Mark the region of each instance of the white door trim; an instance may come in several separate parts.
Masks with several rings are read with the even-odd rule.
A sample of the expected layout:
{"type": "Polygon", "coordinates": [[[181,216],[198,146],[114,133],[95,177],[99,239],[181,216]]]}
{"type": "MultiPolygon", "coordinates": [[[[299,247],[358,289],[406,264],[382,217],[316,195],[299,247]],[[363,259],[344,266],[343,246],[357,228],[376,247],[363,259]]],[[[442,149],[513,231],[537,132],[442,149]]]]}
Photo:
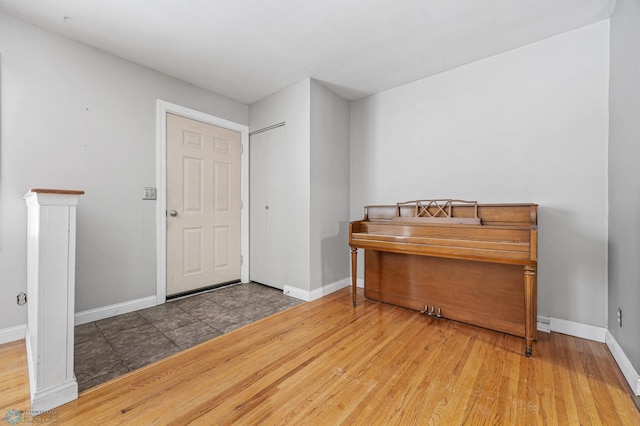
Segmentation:
{"type": "Polygon", "coordinates": [[[157,126],[156,137],[156,171],[157,193],[156,209],[157,283],[156,304],[163,304],[166,300],[166,114],[171,113],[231,130],[241,133],[241,142],[243,149],[241,157],[241,197],[243,204],[241,212],[241,253],[243,260],[241,267],[241,282],[248,282],[249,276],[249,253],[248,249],[249,241],[249,197],[248,176],[249,130],[248,126],[204,113],[159,99],[157,100],[156,117],[157,126]]]}

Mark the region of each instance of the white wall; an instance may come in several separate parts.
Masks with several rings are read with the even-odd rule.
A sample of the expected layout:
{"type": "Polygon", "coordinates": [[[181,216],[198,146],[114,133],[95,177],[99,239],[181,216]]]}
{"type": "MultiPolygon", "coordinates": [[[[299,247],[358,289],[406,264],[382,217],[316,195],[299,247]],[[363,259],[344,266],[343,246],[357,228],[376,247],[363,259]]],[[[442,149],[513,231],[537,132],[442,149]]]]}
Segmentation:
{"type": "Polygon", "coordinates": [[[311,291],[335,283],[350,277],[348,237],[349,203],[349,102],[333,92],[316,80],[311,80],[311,267],[311,291]]]}
{"type": "Polygon", "coordinates": [[[306,79],[249,106],[250,128],[251,132],[284,122],[284,150],[286,169],[285,209],[286,213],[284,238],[286,267],[283,285],[294,287],[307,292],[310,288],[310,131],[310,79],[306,79]]]}
{"type": "Polygon", "coordinates": [[[16,294],[26,290],[26,208],[22,196],[31,186],[86,190],[78,205],[77,247],[76,312],[155,295],[156,289],[155,202],[141,200],[143,186],[156,186],[155,154],[156,102],[158,98],[243,124],[248,124],[248,106],[228,99],[37,28],[0,12],[1,96],[1,157],[0,330],[26,323],[26,308],[16,305],[16,294]]]}
{"type": "Polygon", "coordinates": [[[349,103],[317,81],[308,78],[250,106],[250,132],[284,122],[284,145],[287,186],[285,190],[286,209],[284,241],[286,266],[284,288],[297,297],[308,299],[323,296],[322,287],[349,279],[348,225],[349,211],[349,103]]]}
{"type": "Polygon", "coordinates": [[[638,163],[640,156],[640,2],[633,0],[618,0],[611,22],[610,140],[609,153],[609,329],[633,365],[636,371],[640,371],[640,334],[638,330],[640,319],[640,170],[638,163]],[[619,326],[617,320],[617,307],[622,309],[623,325],[619,326]]]}
{"type": "Polygon", "coordinates": [[[498,55],[352,103],[351,116],[351,219],[361,219],[363,206],[369,204],[392,204],[399,201],[429,198],[457,198],[489,203],[534,202],[539,204],[539,240],[538,314],[603,327],[607,325],[607,212],[608,52],[609,30],[607,20],[530,45],[498,55]]]}

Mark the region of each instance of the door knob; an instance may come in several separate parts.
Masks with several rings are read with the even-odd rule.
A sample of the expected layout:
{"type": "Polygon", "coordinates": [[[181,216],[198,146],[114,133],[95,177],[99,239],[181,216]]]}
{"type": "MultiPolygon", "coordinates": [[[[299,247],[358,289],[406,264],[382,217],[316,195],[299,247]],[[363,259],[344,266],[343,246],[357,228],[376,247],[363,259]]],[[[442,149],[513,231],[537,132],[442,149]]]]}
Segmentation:
{"type": "Polygon", "coordinates": [[[169,212],[170,216],[174,217],[178,215],[178,212],[176,210],[172,210],[169,212]]]}
{"type": "Polygon", "coordinates": [[[267,206],[266,204],[265,209],[267,209],[268,211],[269,207],[268,204],[267,206]]]}

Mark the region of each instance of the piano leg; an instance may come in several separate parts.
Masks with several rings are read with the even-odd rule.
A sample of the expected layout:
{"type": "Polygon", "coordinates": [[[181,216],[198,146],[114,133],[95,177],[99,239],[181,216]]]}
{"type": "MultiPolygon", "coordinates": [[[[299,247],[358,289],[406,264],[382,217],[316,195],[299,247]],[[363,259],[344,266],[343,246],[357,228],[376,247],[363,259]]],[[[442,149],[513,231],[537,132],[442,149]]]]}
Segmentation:
{"type": "Polygon", "coordinates": [[[356,298],[357,286],[356,282],[357,278],[357,248],[351,247],[351,259],[352,281],[352,304],[355,309],[356,306],[356,298]]]}
{"type": "Polygon", "coordinates": [[[534,318],[534,315],[537,310],[534,305],[536,303],[537,295],[537,275],[535,266],[524,266],[524,280],[525,314],[525,333],[526,345],[525,356],[530,357],[532,354],[532,350],[533,340],[536,340],[537,328],[537,318],[534,318]]]}

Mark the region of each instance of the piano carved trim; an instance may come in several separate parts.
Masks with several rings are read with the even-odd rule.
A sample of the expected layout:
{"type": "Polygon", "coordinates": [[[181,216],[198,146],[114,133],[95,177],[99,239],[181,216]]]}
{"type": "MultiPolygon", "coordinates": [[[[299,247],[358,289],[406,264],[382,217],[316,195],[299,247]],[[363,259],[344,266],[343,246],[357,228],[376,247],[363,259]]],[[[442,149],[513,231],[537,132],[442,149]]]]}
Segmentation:
{"type": "Polygon", "coordinates": [[[366,206],[363,220],[350,223],[349,244],[351,248],[352,280],[352,304],[356,307],[357,252],[359,248],[365,250],[365,297],[372,299],[463,322],[523,337],[526,342],[525,355],[530,356],[532,352],[532,342],[536,339],[537,311],[537,204],[478,204],[474,201],[450,200],[418,200],[382,206],[366,206]]]}
{"type": "Polygon", "coordinates": [[[447,199],[435,199],[431,200],[419,200],[397,203],[396,216],[392,219],[393,221],[442,223],[469,224],[480,225],[481,221],[477,214],[477,201],[470,201],[447,199]],[[453,205],[465,205],[473,207],[473,217],[458,217],[453,215],[453,205]],[[409,207],[413,209],[412,215],[406,215],[411,212],[404,207],[409,207]]]}

